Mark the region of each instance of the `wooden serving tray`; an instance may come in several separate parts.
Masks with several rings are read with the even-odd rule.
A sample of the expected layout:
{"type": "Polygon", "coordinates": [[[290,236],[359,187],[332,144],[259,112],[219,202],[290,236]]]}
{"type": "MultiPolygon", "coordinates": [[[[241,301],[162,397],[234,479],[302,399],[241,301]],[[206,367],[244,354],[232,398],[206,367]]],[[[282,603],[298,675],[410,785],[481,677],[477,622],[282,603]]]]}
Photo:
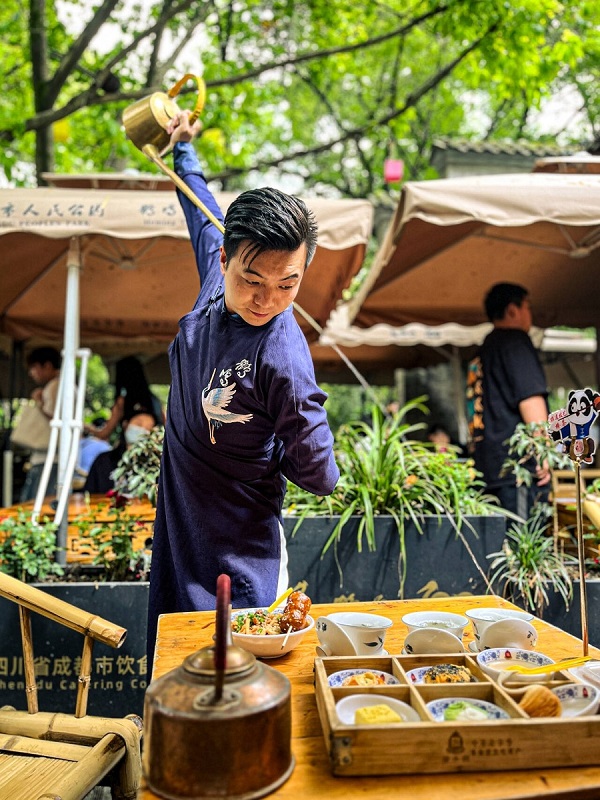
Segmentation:
{"type": "MultiPolygon", "coordinates": [[[[317,705],[333,774],[343,776],[511,770],[600,764],[600,715],[569,718],[531,718],[518,706],[518,702],[479,668],[473,655],[447,655],[315,658],[315,686],[317,705]],[[346,695],[366,692],[390,696],[409,704],[418,712],[422,721],[388,725],[348,725],[340,722],[335,709],[336,702],[346,695]],[[445,697],[471,697],[495,703],[510,715],[510,719],[478,722],[434,721],[425,706],[428,701],[445,697]],[[466,665],[477,679],[477,683],[461,683],[428,685],[412,684],[406,674],[410,669],[443,663],[466,665]],[[328,676],[334,672],[354,668],[382,670],[397,677],[401,684],[372,687],[329,687],[328,676]]],[[[556,680],[546,684],[551,687],[578,681],[559,671],[556,680]]]]}

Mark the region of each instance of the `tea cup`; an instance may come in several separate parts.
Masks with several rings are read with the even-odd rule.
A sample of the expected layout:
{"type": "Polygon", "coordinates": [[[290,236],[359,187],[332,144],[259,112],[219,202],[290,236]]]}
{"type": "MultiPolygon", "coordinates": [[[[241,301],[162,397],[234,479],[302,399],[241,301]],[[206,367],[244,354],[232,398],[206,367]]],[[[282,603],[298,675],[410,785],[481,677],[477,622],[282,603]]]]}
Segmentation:
{"type": "Polygon", "coordinates": [[[485,629],[494,623],[507,619],[518,619],[530,622],[533,618],[533,614],[524,611],[491,607],[483,607],[466,610],[465,615],[471,620],[473,627],[476,647],[480,652],[483,648],[482,639],[485,629]]]}
{"type": "Polygon", "coordinates": [[[393,624],[391,619],[378,615],[360,612],[334,612],[328,615],[320,617],[317,621],[316,628],[320,645],[317,649],[320,655],[381,655],[385,654],[383,646],[387,629],[393,624]]]}

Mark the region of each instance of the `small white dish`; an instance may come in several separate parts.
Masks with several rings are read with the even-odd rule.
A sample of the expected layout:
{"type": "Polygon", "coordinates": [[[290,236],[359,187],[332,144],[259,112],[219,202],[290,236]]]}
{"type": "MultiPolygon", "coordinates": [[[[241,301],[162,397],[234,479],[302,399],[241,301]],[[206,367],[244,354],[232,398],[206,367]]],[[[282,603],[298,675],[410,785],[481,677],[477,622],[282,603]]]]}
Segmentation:
{"type": "Polygon", "coordinates": [[[552,689],[552,692],[559,698],[561,705],[561,717],[576,717],[596,714],[600,705],[600,688],[588,683],[566,684],[552,689]]]}
{"type": "Polygon", "coordinates": [[[411,684],[419,685],[424,684],[424,677],[426,672],[430,669],[432,665],[429,665],[416,668],[406,672],[406,676],[408,680],[411,684]]]}
{"type": "Polygon", "coordinates": [[[425,654],[439,654],[464,653],[464,646],[460,638],[447,630],[432,628],[421,628],[411,631],[406,637],[404,643],[404,649],[408,655],[425,654]]]}
{"type": "Polygon", "coordinates": [[[406,614],[402,617],[402,622],[407,626],[409,633],[417,630],[426,629],[433,629],[451,633],[460,638],[462,638],[465,626],[468,624],[468,619],[462,615],[449,612],[437,611],[431,611],[413,612],[406,614]]]}
{"type": "Polygon", "coordinates": [[[506,648],[516,648],[526,650],[534,650],[537,643],[537,631],[530,622],[518,618],[510,619],[506,618],[493,623],[486,627],[481,636],[480,643],[481,649],[506,648]]]}
{"type": "Polygon", "coordinates": [[[421,720],[416,710],[406,703],[391,697],[378,694],[354,694],[338,701],[336,705],[336,712],[342,724],[355,725],[355,713],[358,708],[369,706],[385,704],[399,715],[406,722],[417,722],[421,720]]]}
{"type": "Polygon", "coordinates": [[[383,679],[382,683],[377,685],[398,685],[400,682],[394,675],[380,670],[364,668],[358,668],[354,669],[342,670],[330,674],[328,678],[328,683],[330,687],[340,687],[344,685],[344,681],[356,675],[367,673],[371,673],[383,679]]]}
{"type": "Polygon", "coordinates": [[[426,707],[436,722],[443,722],[450,721],[461,724],[465,723],[474,722],[478,723],[486,721],[482,718],[470,720],[466,719],[446,720],[445,715],[447,708],[456,702],[463,702],[469,704],[486,713],[488,719],[508,719],[509,715],[502,709],[498,706],[492,703],[474,698],[456,697],[449,697],[427,702],[426,707]]]}
{"type": "Polygon", "coordinates": [[[480,651],[477,655],[476,659],[481,669],[492,678],[497,681],[502,674],[504,682],[510,680],[521,683],[536,682],[541,682],[552,679],[555,670],[550,667],[556,667],[555,662],[546,655],[534,651],[512,648],[497,648],[480,651]],[[506,673],[506,667],[515,664],[530,668],[548,666],[550,670],[546,673],[531,675],[514,672],[506,673]],[[505,672],[510,678],[504,677],[505,672]]]}

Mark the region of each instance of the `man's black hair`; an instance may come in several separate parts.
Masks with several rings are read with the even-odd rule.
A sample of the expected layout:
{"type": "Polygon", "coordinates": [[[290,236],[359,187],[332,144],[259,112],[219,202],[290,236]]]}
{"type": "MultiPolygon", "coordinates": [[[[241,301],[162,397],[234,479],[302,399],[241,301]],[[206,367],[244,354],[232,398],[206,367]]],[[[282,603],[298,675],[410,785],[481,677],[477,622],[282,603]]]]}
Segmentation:
{"type": "Polygon", "coordinates": [[[58,350],[52,347],[47,346],[33,349],[26,358],[27,367],[30,367],[35,364],[43,365],[49,361],[55,369],[60,369],[62,361],[61,355],[58,350]]]}
{"type": "Polygon", "coordinates": [[[294,252],[305,242],[307,253],[305,268],[309,265],[315,253],[317,241],[317,225],[313,212],[309,210],[302,200],[273,188],[266,187],[244,192],[237,197],[228,209],[224,222],[225,226],[223,245],[228,263],[235,256],[242,241],[248,240],[252,243],[246,252],[250,257],[250,262],[261,253],[267,251],[285,251],[294,252]]]}
{"type": "Polygon", "coordinates": [[[488,319],[492,322],[503,319],[507,309],[510,304],[514,304],[520,308],[524,300],[528,295],[528,291],[522,286],[510,283],[498,283],[493,286],[486,295],[484,303],[486,312],[488,319]]]}

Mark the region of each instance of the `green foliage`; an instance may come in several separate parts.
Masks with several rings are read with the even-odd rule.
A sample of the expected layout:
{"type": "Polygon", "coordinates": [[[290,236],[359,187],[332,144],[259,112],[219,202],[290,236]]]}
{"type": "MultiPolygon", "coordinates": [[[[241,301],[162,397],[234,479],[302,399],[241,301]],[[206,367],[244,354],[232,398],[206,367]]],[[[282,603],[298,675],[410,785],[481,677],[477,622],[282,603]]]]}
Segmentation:
{"type": "Polygon", "coordinates": [[[508,439],[509,455],[502,467],[502,476],[511,473],[515,475],[517,485],[531,486],[535,472],[535,467],[546,463],[551,470],[557,469],[564,470],[572,469],[573,465],[568,455],[558,451],[555,444],[547,433],[547,426],[536,423],[520,423],[516,426],[514,434],[508,439]]]}
{"type": "Polygon", "coordinates": [[[574,558],[556,552],[554,539],[549,530],[549,509],[544,504],[535,507],[531,517],[526,523],[520,524],[516,523],[508,530],[502,551],[490,555],[491,582],[494,586],[498,585],[503,595],[514,601],[522,601],[529,610],[541,617],[545,606],[549,601],[548,591],[550,588],[561,595],[568,610],[572,594],[572,581],[568,569],[576,563],[574,558]]]}
{"type": "Polygon", "coordinates": [[[0,523],[0,570],[20,580],[28,582],[45,580],[49,575],[63,575],[63,568],[55,562],[56,546],[56,533],[59,527],[47,518],[34,523],[29,513],[20,508],[16,516],[5,517],[0,523]]]}
{"type": "Polygon", "coordinates": [[[156,506],[160,465],[164,436],[164,430],[163,426],[157,426],[146,436],[140,439],[126,450],[112,474],[115,490],[120,495],[124,495],[128,497],[142,498],[147,497],[152,505],[156,506]]]}
{"type": "Polygon", "coordinates": [[[149,574],[151,557],[151,552],[145,548],[136,549],[135,544],[136,533],[145,523],[130,515],[126,507],[117,503],[107,510],[108,521],[101,523],[94,523],[84,516],[74,520],[73,524],[78,527],[82,538],[88,538],[92,540],[95,552],[93,564],[103,568],[102,578],[107,581],[124,581],[128,579],[146,580],[149,574]]]}
{"type": "Polygon", "coordinates": [[[424,423],[407,424],[405,417],[413,411],[427,412],[423,398],[418,398],[404,405],[393,417],[385,417],[379,408],[374,407],[370,424],[363,422],[348,423],[339,429],[335,438],[335,453],[341,476],[332,495],[324,497],[314,496],[289,483],[286,501],[288,512],[298,516],[296,531],[307,515],[340,517],[322,553],[339,542],[344,527],[353,514],[361,517],[357,531],[357,549],[360,553],[364,545],[370,550],[376,549],[374,519],[379,515],[390,515],[395,521],[399,533],[401,558],[400,571],[402,588],[406,572],[406,558],[404,535],[406,524],[413,522],[419,534],[423,532],[424,516],[450,519],[458,534],[463,526],[472,528],[466,516],[503,513],[494,499],[483,494],[483,485],[471,462],[458,460],[456,452],[444,453],[437,451],[434,446],[410,438],[424,427],[424,423]]]}
{"type": "MultiPolygon", "coordinates": [[[[598,68],[600,61],[600,8],[596,0],[568,4],[561,0],[479,0],[441,4],[434,0],[397,0],[359,5],[342,0],[275,0],[267,4],[244,0],[237,4],[153,4],[119,3],[102,25],[105,4],[31,4],[43,14],[35,27],[17,0],[5,0],[0,11],[0,73],[4,78],[6,101],[0,109],[0,165],[16,183],[31,183],[31,172],[19,168],[34,161],[36,130],[52,125],[54,142],[49,144],[58,172],[119,171],[128,166],[150,171],[149,161],[126,140],[120,122],[123,108],[144,92],[171,86],[184,71],[203,74],[209,89],[203,120],[205,132],[200,144],[209,175],[218,175],[223,188],[235,190],[255,183],[256,170],[293,189],[300,181],[308,192],[361,197],[388,190],[383,181],[383,160],[390,154],[404,159],[407,179],[426,177],[433,139],[443,136],[552,140],[557,131],[536,130],[531,112],[564,87],[581,99],[582,114],[577,124],[561,134],[564,142],[591,139],[598,126],[598,68]],[[121,89],[109,95],[102,87],[103,70],[110,69],[120,77],[121,89]],[[60,70],[80,33],[83,53],[71,69],[60,70]],[[183,46],[191,40],[202,43],[202,49],[183,46]]],[[[184,97],[180,104],[189,108],[191,97],[184,97]]]]}

